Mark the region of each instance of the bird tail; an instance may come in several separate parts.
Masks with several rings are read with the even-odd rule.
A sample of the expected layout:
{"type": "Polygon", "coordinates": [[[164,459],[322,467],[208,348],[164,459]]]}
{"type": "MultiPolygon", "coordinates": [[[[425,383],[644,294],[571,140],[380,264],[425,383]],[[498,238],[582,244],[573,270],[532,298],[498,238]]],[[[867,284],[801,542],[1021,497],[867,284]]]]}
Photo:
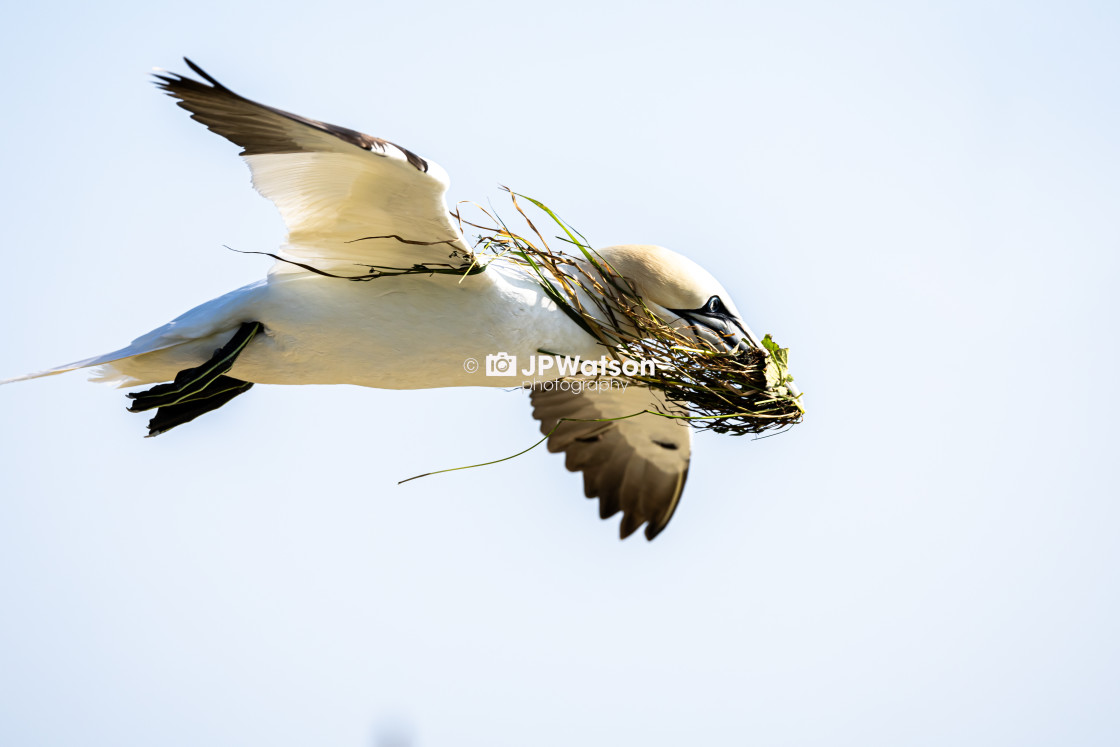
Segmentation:
{"type": "Polygon", "coordinates": [[[127,347],[102,355],[0,381],[0,385],[54,375],[85,368],[102,367],[90,380],[126,387],[170,380],[180,370],[204,360],[238,328],[243,306],[265,283],[257,282],[221,296],[192,309],[174,320],[132,341],[127,347]]]}
{"type": "Polygon", "coordinates": [[[102,370],[94,375],[90,380],[107,383],[116,383],[128,386],[132,378],[112,367],[113,363],[137,356],[162,350],[181,344],[181,340],[155,346],[139,344],[147,341],[142,337],[127,347],[102,355],[40,371],[29,373],[6,379],[0,379],[0,385],[56,375],[80,369],[102,366],[102,370]]]}

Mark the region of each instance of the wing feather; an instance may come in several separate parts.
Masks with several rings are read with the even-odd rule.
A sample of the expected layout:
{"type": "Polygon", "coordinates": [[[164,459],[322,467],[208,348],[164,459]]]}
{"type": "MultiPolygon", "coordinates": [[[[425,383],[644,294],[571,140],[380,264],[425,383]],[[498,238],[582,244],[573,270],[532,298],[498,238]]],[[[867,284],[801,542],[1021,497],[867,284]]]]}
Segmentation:
{"type": "Polygon", "coordinates": [[[200,123],[238,146],[251,169],[254,188],[278,207],[290,235],[279,256],[296,261],[314,261],[320,267],[335,265],[408,269],[418,266],[467,267],[474,257],[446,206],[445,197],[450,181],[441,166],[389,141],[254,102],[233,92],[188,59],[186,63],[203,81],[171,73],[156,74],[157,83],[200,123]]]}
{"type": "Polygon", "coordinates": [[[601,420],[607,418],[619,418],[646,410],[674,414],[683,412],[652,390],[631,385],[625,389],[571,391],[539,387],[531,393],[534,417],[541,421],[541,433],[551,433],[547,446],[550,452],[566,452],[565,465],[571,471],[583,471],[586,497],[599,497],[600,516],[605,519],[623,511],[620,534],[624,539],[646,523],[645,536],[651,540],[665,528],[676,509],[686,481],[691,449],[691,431],[686,421],[645,414],[621,420],[601,420]]]}

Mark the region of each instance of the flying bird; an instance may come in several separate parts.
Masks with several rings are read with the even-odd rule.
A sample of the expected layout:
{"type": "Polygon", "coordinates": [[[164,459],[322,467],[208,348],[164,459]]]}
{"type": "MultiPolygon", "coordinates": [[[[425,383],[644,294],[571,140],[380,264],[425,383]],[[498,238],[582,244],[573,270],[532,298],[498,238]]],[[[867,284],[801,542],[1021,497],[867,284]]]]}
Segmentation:
{"type": "MultiPolygon", "coordinates": [[[[483,386],[509,387],[517,380],[465,366],[466,361],[529,361],[544,351],[566,358],[599,360],[604,347],[562,311],[524,266],[496,256],[481,264],[445,201],[449,178],[440,165],[390,141],[259,104],[233,92],[188,59],[186,63],[199,78],[158,71],[154,82],[202,125],[238,146],[251,171],[253,187],[277,206],[289,232],[267,277],[207,302],[111,353],[1,382],[5,383],[100,366],[95,379],[124,387],[155,386],[129,395],[133,412],[155,412],[147,427],[152,437],[224,405],[256,384],[347,384],[390,389],[483,386]]],[[[582,472],[586,497],[598,499],[602,519],[621,512],[620,535],[624,539],[643,525],[650,541],[667,526],[684,490],[692,448],[688,420],[654,416],[624,417],[644,411],[686,414],[658,391],[632,384],[621,388],[553,387],[559,374],[554,367],[531,376],[531,404],[551,452],[565,452],[567,469],[582,472]]],[[[745,323],[726,290],[703,268],[680,254],[658,246],[628,245],[601,248],[595,251],[636,289],[645,303],[665,323],[686,325],[727,350],[759,348],[761,343],[745,323]]]]}

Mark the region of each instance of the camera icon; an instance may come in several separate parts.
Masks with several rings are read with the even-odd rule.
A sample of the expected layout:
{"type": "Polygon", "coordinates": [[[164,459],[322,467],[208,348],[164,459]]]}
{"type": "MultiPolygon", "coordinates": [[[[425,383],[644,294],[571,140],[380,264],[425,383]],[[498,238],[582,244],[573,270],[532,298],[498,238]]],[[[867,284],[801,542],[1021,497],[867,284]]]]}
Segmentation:
{"type": "Polygon", "coordinates": [[[514,376],[517,372],[517,358],[504,352],[500,352],[493,355],[487,355],[485,359],[486,373],[487,376],[514,376]]]}

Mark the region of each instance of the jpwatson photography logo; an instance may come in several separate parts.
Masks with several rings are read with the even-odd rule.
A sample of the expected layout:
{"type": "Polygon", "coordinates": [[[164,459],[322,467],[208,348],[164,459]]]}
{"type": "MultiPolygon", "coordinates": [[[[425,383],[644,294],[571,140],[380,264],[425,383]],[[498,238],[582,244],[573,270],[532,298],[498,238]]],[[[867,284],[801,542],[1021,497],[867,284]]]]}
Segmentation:
{"type": "MultiPolygon", "coordinates": [[[[640,362],[630,360],[622,361],[605,357],[598,360],[585,360],[579,357],[566,357],[540,354],[529,356],[526,367],[518,368],[518,357],[504,352],[500,352],[485,356],[485,375],[489,377],[560,377],[571,376],[600,377],[637,376],[652,376],[655,372],[654,362],[649,360],[640,362]]],[[[478,371],[479,365],[476,358],[467,358],[464,362],[464,371],[472,374],[478,371]]]]}

